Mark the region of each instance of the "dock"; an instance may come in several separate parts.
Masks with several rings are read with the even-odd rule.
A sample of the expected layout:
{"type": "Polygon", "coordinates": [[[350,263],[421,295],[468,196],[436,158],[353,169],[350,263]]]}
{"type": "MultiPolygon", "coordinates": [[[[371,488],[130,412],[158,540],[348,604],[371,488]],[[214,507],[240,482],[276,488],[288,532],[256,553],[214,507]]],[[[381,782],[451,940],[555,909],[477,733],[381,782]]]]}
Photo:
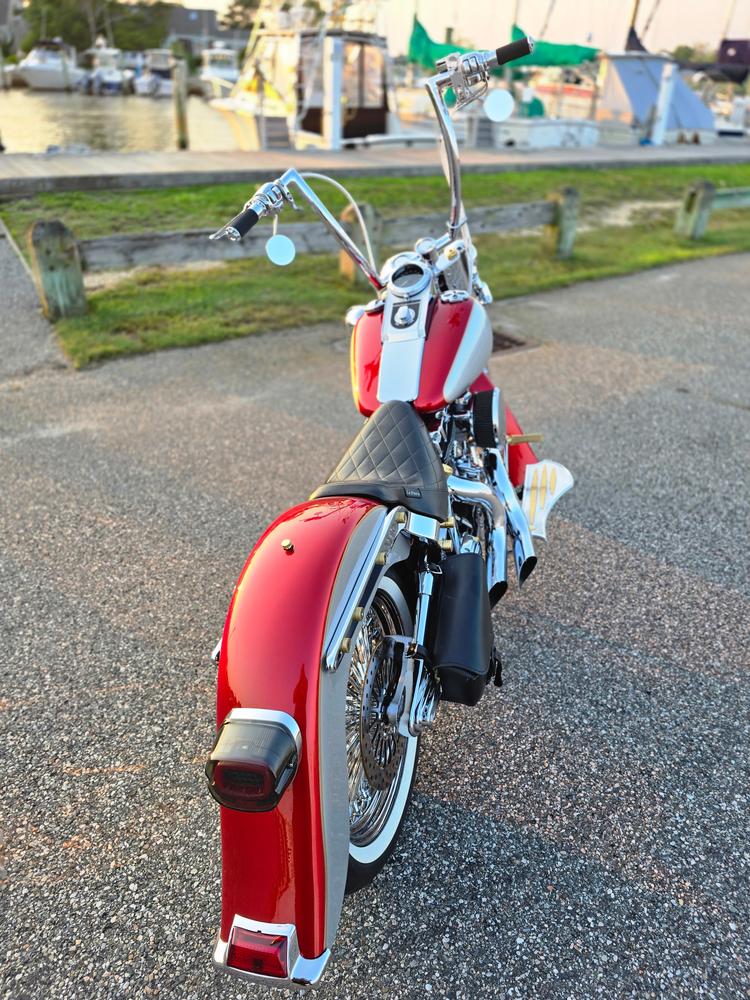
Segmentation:
{"type": "MultiPolygon", "coordinates": [[[[29,196],[44,192],[63,192],[79,190],[128,190],[236,182],[257,183],[277,176],[293,164],[300,170],[322,171],[335,176],[370,175],[426,176],[441,173],[435,146],[394,147],[378,146],[336,152],[312,150],[274,150],[270,151],[97,153],[81,155],[55,154],[6,154],[0,156],[0,198],[29,196]]],[[[533,151],[462,149],[462,164],[465,171],[490,173],[551,168],[591,169],[683,164],[697,166],[726,163],[750,163],[750,140],[737,140],[706,146],[576,148],[533,151]]]]}

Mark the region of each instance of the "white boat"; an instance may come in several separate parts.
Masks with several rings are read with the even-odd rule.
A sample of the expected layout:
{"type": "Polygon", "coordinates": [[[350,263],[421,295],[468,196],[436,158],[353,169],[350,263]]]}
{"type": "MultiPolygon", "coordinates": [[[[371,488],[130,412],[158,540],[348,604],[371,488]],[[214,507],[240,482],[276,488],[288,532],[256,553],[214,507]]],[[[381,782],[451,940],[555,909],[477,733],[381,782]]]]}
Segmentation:
{"type": "Polygon", "coordinates": [[[385,38],[374,30],[378,5],[327,0],[315,10],[298,1],[292,5],[281,0],[261,0],[239,78],[228,97],[213,99],[212,106],[233,116],[244,149],[309,148],[338,149],[371,141],[373,137],[403,137],[393,89],[392,66],[385,38]]]}
{"type": "Polygon", "coordinates": [[[237,55],[234,49],[216,46],[211,48],[203,50],[201,54],[202,64],[200,78],[206,98],[227,96],[239,77],[239,69],[237,63],[237,55]]]}
{"type": "Polygon", "coordinates": [[[135,93],[139,96],[150,97],[172,97],[173,87],[172,73],[175,61],[171,51],[167,49],[151,49],[146,51],[143,72],[135,77],[134,84],[135,93]]]}
{"type": "Polygon", "coordinates": [[[91,68],[81,82],[81,89],[93,94],[119,94],[130,89],[133,74],[124,70],[122,53],[120,49],[108,47],[102,44],[96,46],[87,52],[91,59],[91,68]]]}
{"type": "Polygon", "coordinates": [[[32,90],[72,90],[76,88],[85,75],[85,71],[77,67],[75,49],[58,39],[39,40],[18,66],[17,73],[32,90]]]}

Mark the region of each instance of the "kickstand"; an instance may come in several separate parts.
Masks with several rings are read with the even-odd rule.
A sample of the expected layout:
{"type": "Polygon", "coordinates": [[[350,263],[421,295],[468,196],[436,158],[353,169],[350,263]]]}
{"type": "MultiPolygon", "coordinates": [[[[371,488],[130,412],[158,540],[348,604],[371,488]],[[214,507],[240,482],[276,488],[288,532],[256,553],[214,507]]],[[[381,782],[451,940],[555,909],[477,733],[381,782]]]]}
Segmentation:
{"type": "Polygon", "coordinates": [[[490,664],[490,673],[493,678],[495,686],[502,687],[502,663],[501,658],[496,646],[493,645],[490,664]]]}

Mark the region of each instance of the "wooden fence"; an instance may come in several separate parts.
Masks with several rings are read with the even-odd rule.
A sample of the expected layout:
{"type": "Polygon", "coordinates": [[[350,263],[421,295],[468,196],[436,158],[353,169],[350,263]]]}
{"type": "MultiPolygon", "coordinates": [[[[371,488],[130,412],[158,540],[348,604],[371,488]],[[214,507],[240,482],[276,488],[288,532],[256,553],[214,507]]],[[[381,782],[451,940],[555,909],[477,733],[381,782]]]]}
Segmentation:
{"type": "Polygon", "coordinates": [[[693,184],[687,189],[683,202],[676,213],[675,232],[679,235],[696,241],[704,235],[713,211],[732,208],[750,208],[750,188],[717,188],[708,181],[700,181],[693,184]]]}
{"type": "MultiPolygon", "coordinates": [[[[109,236],[79,240],[59,221],[44,221],[32,225],[28,238],[34,273],[45,313],[52,319],[85,311],[82,272],[122,271],[144,266],[177,266],[193,262],[237,260],[264,256],[269,227],[256,227],[238,244],[227,240],[209,241],[210,229],[109,236]]],[[[551,194],[543,201],[483,208],[471,220],[473,236],[545,227],[545,238],[551,252],[560,257],[571,257],[575,243],[579,198],[577,191],[568,188],[551,194]]],[[[412,246],[416,237],[438,236],[446,232],[445,214],[416,215],[404,218],[381,218],[368,206],[364,206],[376,255],[381,248],[412,246]]],[[[323,253],[340,249],[339,245],[320,221],[280,225],[281,231],[293,239],[300,253],[323,253]]],[[[350,260],[342,251],[341,271],[348,279],[357,280],[358,269],[351,267],[350,260]]],[[[342,220],[353,233],[351,216],[346,213],[342,220]]]]}

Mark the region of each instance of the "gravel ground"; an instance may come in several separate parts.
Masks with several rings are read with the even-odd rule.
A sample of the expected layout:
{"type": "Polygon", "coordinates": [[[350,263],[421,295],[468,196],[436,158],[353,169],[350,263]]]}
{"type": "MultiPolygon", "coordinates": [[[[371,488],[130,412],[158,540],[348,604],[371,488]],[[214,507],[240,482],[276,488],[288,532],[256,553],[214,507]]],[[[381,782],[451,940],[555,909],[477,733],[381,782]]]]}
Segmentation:
{"type": "MultiPolygon", "coordinates": [[[[567,464],[578,486],[561,504],[537,571],[522,594],[504,598],[495,622],[506,666],[503,690],[491,688],[476,711],[446,705],[424,746],[414,805],[394,859],[372,887],[346,900],[335,956],[317,996],[327,998],[739,997],[748,995],[748,633],[750,577],[747,549],[750,402],[748,398],[750,257],[735,257],[686,265],[497,305],[494,319],[542,346],[496,358],[491,368],[527,429],[546,431],[544,453],[567,464]]],[[[4,674],[0,695],[2,922],[0,996],[8,1000],[141,997],[200,999],[261,996],[261,991],[213,973],[209,952],[219,913],[218,812],[204,788],[201,763],[212,741],[214,672],[209,656],[246,553],[267,521],[318,484],[359,425],[349,397],[347,347],[342,328],[319,328],[116,362],[81,373],[46,367],[0,382],[0,591],[4,674]]]]}

